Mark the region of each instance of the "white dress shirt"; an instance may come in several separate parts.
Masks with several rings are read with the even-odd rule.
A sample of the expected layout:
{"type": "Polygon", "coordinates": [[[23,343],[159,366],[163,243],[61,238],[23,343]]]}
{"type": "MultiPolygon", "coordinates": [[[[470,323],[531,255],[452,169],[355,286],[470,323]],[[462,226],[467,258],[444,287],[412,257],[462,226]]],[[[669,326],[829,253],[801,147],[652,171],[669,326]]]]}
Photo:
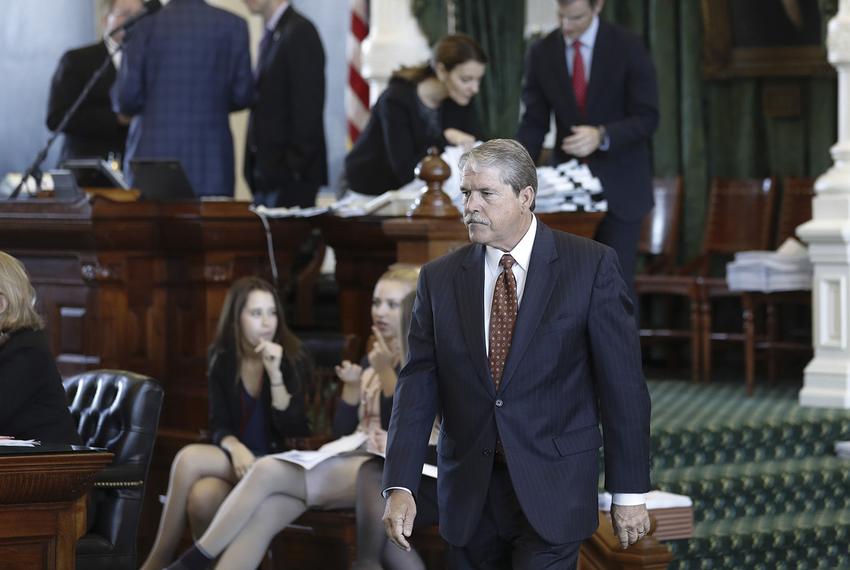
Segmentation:
{"type": "MultiPolygon", "coordinates": [[[[577,38],[581,45],[580,47],[584,65],[586,82],[589,84],[590,80],[592,64],[593,51],[599,26],[599,18],[595,14],[589,27],[582,35],[577,38]]],[[[574,49],[572,43],[569,39],[565,38],[567,64],[570,77],[573,75],[573,67],[574,49]]]]}

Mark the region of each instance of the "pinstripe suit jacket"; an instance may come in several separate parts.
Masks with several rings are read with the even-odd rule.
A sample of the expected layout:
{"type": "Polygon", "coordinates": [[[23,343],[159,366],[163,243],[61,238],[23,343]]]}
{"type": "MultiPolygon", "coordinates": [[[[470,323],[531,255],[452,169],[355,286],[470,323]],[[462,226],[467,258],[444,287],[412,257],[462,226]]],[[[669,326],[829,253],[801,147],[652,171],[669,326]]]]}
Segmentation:
{"type": "Polygon", "coordinates": [[[632,313],[633,309],[613,250],[595,242],[553,230],[538,222],[524,293],[499,392],[494,391],[484,344],[483,274],[484,246],[471,244],[422,267],[409,339],[410,357],[398,380],[390,425],[384,486],[417,489],[430,426],[436,413],[442,413],[443,421],[438,445],[440,529],[445,540],[459,547],[467,543],[478,524],[487,493],[497,433],[504,446],[513,486],[527,518],[539,535],[549,542],[560,543],[583,540],[597,529],[598,448],[604,443],[606,487],[610,492],[639,493],[649,491],[649,397],[641,369],[639,341],[632,313]]]}
{"type": "Polygon", "coordinates": [[[175,158],[180,160],[196,195],[213,195],[232,196],[234,192],[234,166],[233,147],[228,113],[247,107],[253,100],[253,79],[251,71],[247,23],[230,12],[209,6],[202,0],[172,0],[159,13],[142,21],[127,36],[124,57],[113,92],[113,103],[118,112],[134,116],[128,136],[125,158],[125,170],[128,174],[128,182],[133,183],[128,161],[134,158],[175,158]]]}

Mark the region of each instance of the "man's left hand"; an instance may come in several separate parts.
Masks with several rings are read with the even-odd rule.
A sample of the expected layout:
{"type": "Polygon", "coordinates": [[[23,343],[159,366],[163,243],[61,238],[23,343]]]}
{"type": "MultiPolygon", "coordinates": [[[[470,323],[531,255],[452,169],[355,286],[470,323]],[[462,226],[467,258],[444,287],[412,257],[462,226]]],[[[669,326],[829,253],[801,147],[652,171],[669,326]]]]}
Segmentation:
{"type": "Polygon", "coordinates": [[[566,154],[581,158],[583,158],[594,152],[601,145],[601,134],[599,128],[592,126],[583,125],[572,127],[572,134],[564,138],[560,147],[566,154]]]}
{"type": "Polygon", "coordinates": [[[650,529],[650,518],[645,504],[627,506],[612,504],[611,509],[611,517],[613,525],[614,533],[618,539],[622,548],[625,549],[639,540],[648,534],[650,529]]]}

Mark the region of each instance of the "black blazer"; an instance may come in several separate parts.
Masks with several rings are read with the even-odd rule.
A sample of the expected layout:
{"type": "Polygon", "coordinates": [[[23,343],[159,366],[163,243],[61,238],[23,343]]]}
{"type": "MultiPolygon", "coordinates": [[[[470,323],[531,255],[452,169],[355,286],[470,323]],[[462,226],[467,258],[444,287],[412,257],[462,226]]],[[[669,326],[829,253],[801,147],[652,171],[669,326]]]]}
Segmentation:
{"type": "Polygon", "coordinates": [[[256,100],[252,108],[247,137],[244,171],[245,177],[252,191],[280,191],[278,205],[313,205],[319,187],[327,183],[327,161],[323,115],[325,96],[325,55],[319,34],[311,22],[290,6],[285,11],[274,30],[266,56],[259,61],[256,85],[256,100]]]}
{"type": "Polygon", "coordinates": [[[415,166],[425,157],[429,146],[437,146],[441,151],[448,144],[441,132],[448,128],[456,128],[480,138],[481,134],[474,110],[471,105],[463,107],[446,98],[439,110],[442,128],[439,138],[429,138],[426,122],[420,114],[415,84],[400,78],[392,79],[372,109],[369,121],[345,161],[345,167],[348,186],[358,193],[377,195],[389,190],[396,189],[413,180],[415,166]]]}
{"type": "MultiPolygon", "coordinates": [[[[283,411],[276,410],[271,404],[269,377],[265,374],[258,404],[265,406],[270,412],[267,416],[269,420],[266,430],[270,453],[286,450],[284,439],[288,437],[301,437],[311,435],[305,411],[304,388],[312,378],[312,362],[306,354],[296,359],[297,365],[292,365],[287,358],[282,358],[281,369],[286,387],[292,397],[289,407],[283,411]]],[[[209,391],[209,428],[212,434],[212,443],[218,446],[224,437],[232,435],[240,439],[241,419],[241,398],[238,377],[237,360],[233,352],[220,352],[212,358],[208,375],[209,391]]]]}
{"type": "Polygon", "coordinates": [[[499,391],[494,390],[484,343],[484,246],[470,244],[422,266],[409,336],[410,358],[399,376],[390,423],[383,487],[405,487],[416,492],[426,447],[436,413],[443,414],[438,447],[440,532],[449,543],[460,546],[467,544],[479,523],[493,466],[493,451],[498,436],[503,444],[514,490],[528,521],[542,538],[554,544],[580,540],[589,536],[597,529],[598,448],[604,444],[605,487],[613,493],[642,493],[649,490],[649,434],[650,402],[641,367],[640,345],[631,303],[614,251],[593,241],[550,229],[538,221],[525,287],[499,391]]]}
{"type": "Polygon", "coordinates": [[[657,84],[654,66],[640,39],[628,31],[600,20],[592,58],[585,117],[581,116],[576,105],[566,59],[565,40],[559,28],[531,46],[526,59],[522,98],[525,108],[516,137],[537,161],[543,140],[550,127],[550,112],[554,112],[556,127],[556,141],[552,164],[564,162],[570,158],[560,148],[560,141],[571,133],[571,127],[577,125],[604,125],[611,140],[608,151],[597,151],[586,158],[590,169],[601,181],[611,213],[625,221],[639,221],[652,207],[652,170],[650,149],[651,137],[659,121],[657,84]]]}
{"type": "MultiPolygon", "coordinates": [[[[128,128],[119,124],[111,105],[110,90],[116,78],[116,69],[110,64],[88,96],[69,121],[64,132],[64,144],[61,156],[62,160],[70,158],[107,157],[110,152],[123,156],[128,128]]],[[[55,131],[64,115],[90,78],[108,55],[107,49],[102,41],[92,45],[68,51],[62,57],[53,76],[50,90],[46,124],[51,131],[55,131]]]]}
{"type": "Polygon", "coordinates": [[[23,329],[11,333],[7,341],[0,346],[0,435],[14,436],[19,439],[37,439],[45,443],[80,444],[80,440],[69,410],[61,377],[49,348],[45,334],[39,330],[23,329]]]}

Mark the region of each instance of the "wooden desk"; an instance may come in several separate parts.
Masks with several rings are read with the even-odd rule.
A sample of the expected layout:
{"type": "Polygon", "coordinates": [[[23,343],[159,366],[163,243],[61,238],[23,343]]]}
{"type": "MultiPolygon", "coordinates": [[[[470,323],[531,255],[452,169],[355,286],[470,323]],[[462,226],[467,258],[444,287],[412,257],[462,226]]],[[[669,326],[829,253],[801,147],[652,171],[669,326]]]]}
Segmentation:
{"type": "Polygon", "coordinates": [[[70,446],[45,446],[41,448],[16,448],[0,447],[0,569],[74,569],[76,542],[84,534],[86,526],[85,496],[98,472],[112,461],[112,454],[89,448],[73,451],[70,446]]]}

